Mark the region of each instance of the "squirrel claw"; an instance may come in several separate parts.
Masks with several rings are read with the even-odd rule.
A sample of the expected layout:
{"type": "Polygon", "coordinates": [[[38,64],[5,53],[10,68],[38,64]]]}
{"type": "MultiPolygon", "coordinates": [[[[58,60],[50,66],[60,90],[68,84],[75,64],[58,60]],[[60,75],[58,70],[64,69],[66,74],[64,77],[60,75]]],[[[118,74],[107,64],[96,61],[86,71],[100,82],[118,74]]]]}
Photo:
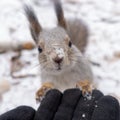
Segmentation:
{"type": "Polygon", "coordinates": [[[43,99],[48,91],[53,88],[53,85],[50,83],[44,83],[40,89],[36,92],[36,98],[35,96],[36,102],[36,103],[40,103],[43,99]]]}
{"type": "Polygon", "coordinates": [[[85,81],[81,81],[76,84],[76,87],[81,89],[82,91],[82,93],[83,97],[87,98],[89,100],[93,99],[92,98],[92,92],[93,88],[92,90],[92,84],[87,80],[83,80],[85,81]]]}
{"type": "Polygon", "coordinates": [[[40,103],[44,97],[42,96],[37,96],[37,94],[35,100],[36,98],[36,104],[40,103]]]}
{"type": "Polygon", "coordinates": [[[89,100],[93,99],[92,98],[92,91],[87,92],[89,91],[85,91],[85,93],[82,93],[83,96],[89,100]]]}

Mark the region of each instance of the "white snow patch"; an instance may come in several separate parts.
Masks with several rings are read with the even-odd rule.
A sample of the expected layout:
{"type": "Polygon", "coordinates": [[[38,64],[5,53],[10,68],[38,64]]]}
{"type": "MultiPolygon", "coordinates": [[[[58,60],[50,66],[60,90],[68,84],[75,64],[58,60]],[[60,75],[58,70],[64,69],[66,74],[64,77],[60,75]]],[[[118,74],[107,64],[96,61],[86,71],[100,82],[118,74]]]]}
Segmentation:
{"type": "Polygon", "coordinates": [[[82,116],[84,119],[86,115],[84,114],[82,114],[82,116]]]}

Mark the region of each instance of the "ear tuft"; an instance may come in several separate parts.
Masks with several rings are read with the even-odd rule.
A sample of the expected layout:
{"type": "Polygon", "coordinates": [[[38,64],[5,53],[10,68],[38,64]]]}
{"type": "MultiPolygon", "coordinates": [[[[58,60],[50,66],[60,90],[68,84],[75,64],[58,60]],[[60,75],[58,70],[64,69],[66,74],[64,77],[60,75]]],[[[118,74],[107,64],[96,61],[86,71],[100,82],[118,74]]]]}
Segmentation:
{"type": "Polygon", "coordinates": [[[31,34],[36,43],[38,42],[38,37],[40,33],[42,30],[42,28],[39,23],[34,11],[31,6],[25,5],[24,4],[24,9],[25,13],[30,25],[30,28],[31,34]]]}
{"type": "Polygon", "coordinates": [[[58,22],[58,26],[59,25],[64,28],[66,29],[67,25],[66,24],[66,20],[65,20],[63,11],[62,6],[60,0],[51,0],[53,1],[56,14],[58,22]]]}

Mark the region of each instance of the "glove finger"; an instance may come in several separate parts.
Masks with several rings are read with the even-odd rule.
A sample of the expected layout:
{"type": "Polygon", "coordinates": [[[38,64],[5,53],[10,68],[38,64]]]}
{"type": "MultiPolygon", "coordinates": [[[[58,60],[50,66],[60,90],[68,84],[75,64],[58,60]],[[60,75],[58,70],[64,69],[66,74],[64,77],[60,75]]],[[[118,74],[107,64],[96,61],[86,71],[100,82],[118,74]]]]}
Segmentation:
{"type": "Polygon", "coordinates": [[[82,97],[80,99],[78,103],[74,113],[73,118],[72,120],[81,120],[79,119],[91,120],[91,117],[96,103],[103,95],[100,91],[96,90],[94,90],[92,94],[92,96],[91,100],[87,100],[86,98],[82,97]]]}
{"type": "Polygon", "coordinates": [[[63,94],[63,95],[60,106],[59,107],[57,112],[56,113],[54,117],[54,120],[71,120],[74,112],[74,110],[76,106],[78,101],[82,95],[81,91],[78,89],[70,89],[66,90],[63,94]]]}
{"type": "Polygon", "coordinates": [[[62,94],[60,91],[53,89],[55,90],[52,90],[48,91],[45,97],[41,102],[41,104],[36,113],[34,120],[52,120],[54,115],[55,114],[57,110],[61,100],[62,94]]]}
{"type": "Polygon", "coordinates": [[[35,110],[33,108],[26,106],[21,106],[19,107],[18,107],[12,110],[5,113],[0,116],[0,120],[33,120],[35,114],[35,110]]]}
{"type": "Polygon", "coordinates": [[[94,111],[93,113],[92,120],[120,120],[120,109],[119,102],[114,97],[110,96],[105,96],[101,98],[98,102],[97,106],[94,111]]]}

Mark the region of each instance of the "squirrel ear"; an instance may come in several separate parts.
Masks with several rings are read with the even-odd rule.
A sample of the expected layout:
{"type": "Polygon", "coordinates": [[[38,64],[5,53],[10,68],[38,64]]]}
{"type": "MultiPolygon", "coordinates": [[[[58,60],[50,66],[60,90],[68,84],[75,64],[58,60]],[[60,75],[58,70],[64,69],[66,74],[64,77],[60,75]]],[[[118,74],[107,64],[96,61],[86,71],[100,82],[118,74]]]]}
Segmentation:
{"type": "Polygon", "coordinates": [[[29,21],[31,34],[33,38],[36,43],[38,42],[38,38],[40,33],[42,30],[42,28],[39,23],[34,11],[31,6],[24,5],[24,10],[26,14],[28,21],[29,21]]]}
{"type": "Polygon", "coordinates": [[[64,28],[66,29],[67,25],[66,24],[66,20],[65,20],[63,11],[62,6],[60,0],[53,0],[55,10],[58,22],[58,26],[59,25],[64,28]]]}

